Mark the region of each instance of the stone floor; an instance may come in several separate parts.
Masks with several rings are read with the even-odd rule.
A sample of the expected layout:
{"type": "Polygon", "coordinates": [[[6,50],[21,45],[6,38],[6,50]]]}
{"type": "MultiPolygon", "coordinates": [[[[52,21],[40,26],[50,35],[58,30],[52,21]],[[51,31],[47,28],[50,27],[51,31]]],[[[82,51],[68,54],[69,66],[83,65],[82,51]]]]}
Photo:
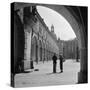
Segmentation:
{"type": "Polygon", "coordinates": [[[80,63],[78,62],[76,62],[72,60],[67,60],[65,61],[63,67],[64,65],[64,72],[62,73],[60,73],[59,64],[59,60],[57,63],[57,72],[56,74],[52,73],[53,68],[52,61],[44,62],[44,65],[41,61],[39,64],[34,64],[34,66],[36,70],[36,71],[34,70],[30,71],[32,70],[27,70],[32,72],[26,73],[17,74],[15,77],[15,87],[25,87],[40,86],[44,86],[57,85],[61,85],[76,84],[77,82],[77,80],[78,76],[77,76],[80,69],[80,63]]]}

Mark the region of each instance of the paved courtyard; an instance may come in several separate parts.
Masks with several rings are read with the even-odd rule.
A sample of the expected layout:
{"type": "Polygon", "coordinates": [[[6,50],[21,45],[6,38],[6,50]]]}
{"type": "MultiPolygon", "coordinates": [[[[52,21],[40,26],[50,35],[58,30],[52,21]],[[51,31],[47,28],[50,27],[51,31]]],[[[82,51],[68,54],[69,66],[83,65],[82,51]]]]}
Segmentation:
{"type": "Polygon", "coordinates": [[[35,70],[30,71],[32,70],[27,70],[32,72],[26,73],[17,74],[15,77],[15,87],[26,87],[39,86],[43,86],[58,85],[63,85],[72,84],[76,84],[77,82],[78,76],[77,76],[80,69],[80,64],[81,63],[70,60],[67,60],[65,61],[63,67],[64,65],[64,72],[62,73],[60,73],[59,64],[59,60],[57,63],[57,72],[56,74],[52,73],[53,71],[53,66],[52,61],[44,62],[44,65],[41,61],[39,64],[34,64],[35,69],[40,69],[35,71],[35,70]]]}

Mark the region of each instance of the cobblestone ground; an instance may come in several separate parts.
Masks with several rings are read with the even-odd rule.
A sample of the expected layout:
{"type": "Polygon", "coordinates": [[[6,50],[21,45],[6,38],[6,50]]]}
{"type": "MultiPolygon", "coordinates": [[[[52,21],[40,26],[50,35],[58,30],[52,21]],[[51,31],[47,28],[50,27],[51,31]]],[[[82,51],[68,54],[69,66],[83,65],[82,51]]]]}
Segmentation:
{"type": "Polygon", "coordinates": [[[52,73],[53,68],[52,61],[44,62],[44,65],[42,62],[38,64],[34,64],[35,69],[39,69],[39,71],[37,71],[31,70],[33,71],[29,73],[25,73],[17,74],[15,77],[15,87],[26,87],[39,86],[43,86],[58,85],[63,85],[72,84],[76,84],[77,82],[77,80],[78,76],[77,76],[80,69],[80,64],[81,63],[70,60],[66,60],[64,63],[64,72],[62,73],[60,73],[59,64],[59,60],[57,63],[57,72],[56,74],[52,73]]]}

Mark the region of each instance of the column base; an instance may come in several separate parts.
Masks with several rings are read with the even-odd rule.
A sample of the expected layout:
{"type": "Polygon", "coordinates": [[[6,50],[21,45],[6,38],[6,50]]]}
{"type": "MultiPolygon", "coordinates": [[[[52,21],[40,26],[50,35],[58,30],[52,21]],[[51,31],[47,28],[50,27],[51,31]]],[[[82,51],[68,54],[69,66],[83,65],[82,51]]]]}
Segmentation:
{"type": "Polygon", "coordinates": [[[78,71],[78,84],[83,83],[88,83],[88,73],[85,71],[82,72],[81,70],[79,73],[78,71]]]}
{"type": "Polygon", "coordinates": [[[24,60],[24,70],[30,69],[30,60],[24,60]]]}

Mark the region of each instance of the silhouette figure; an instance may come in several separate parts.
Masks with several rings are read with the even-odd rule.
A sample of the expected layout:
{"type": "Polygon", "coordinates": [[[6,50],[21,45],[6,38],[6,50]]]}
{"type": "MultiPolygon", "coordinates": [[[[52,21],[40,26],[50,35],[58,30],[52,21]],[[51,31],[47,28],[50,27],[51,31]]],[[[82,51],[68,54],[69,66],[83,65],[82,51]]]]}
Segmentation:
{"type": "Polygon", "coordinates": [[[60,65],[60,70],[62,74],[63,71],[63,56],[61,55],[59,55],[60,65]]]}
{"type": "Polygon", "coordinates": [[[53,64],[53,73],[56,73],[56,70],[57,58],[55,53],[53,57],[52,56],[53,64]]]}

